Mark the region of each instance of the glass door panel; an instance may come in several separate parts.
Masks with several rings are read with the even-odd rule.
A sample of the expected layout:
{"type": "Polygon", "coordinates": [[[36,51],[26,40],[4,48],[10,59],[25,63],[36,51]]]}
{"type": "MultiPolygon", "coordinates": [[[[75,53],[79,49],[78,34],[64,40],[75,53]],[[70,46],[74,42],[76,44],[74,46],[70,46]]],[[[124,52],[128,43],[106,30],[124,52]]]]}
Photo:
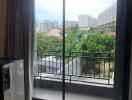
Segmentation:
{"type": "Polygon", "coordinates": [[[113,95],[115,95],[107,92],[112,88],[114,93],[114,64],[115,52],[116,30],[116,20],[117,4],[115,0],[66,0],[66,4],[65,2],[66,8],[65,19],[66,41],[65,39],[66,47],[65,51],[66,55],[65,60],[66,62],[65,67],[66,89],[66,100],[89,100],[87,99],[94,100],[113,100],[113,95]],[[89,95],[94,93],[94,96],[89,95]],[[100,94],[101,96],[96,96],[100,94]]]}
{"type": "Polygon", "coordinates": [[[62,42],[63,40],[62,35],[63,31],[62,26],[62,6],[62,0],[35,0],[35,7],[36,27],[35,25],[36,31],[34,37],[34,64],[33,68],[34,70],[33,75],[34,73],[33,90],[33,95],[35,98],[39,98],[49,100],[62,100],[62,72],[63,68],[62,63],[62,42]]]}

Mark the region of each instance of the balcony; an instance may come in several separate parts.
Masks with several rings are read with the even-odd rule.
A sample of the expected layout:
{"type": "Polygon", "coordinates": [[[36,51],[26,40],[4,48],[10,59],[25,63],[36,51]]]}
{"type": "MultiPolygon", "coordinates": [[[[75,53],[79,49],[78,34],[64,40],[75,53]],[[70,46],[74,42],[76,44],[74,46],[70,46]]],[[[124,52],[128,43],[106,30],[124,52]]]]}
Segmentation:
{"type": "MultiPolygon", "coordinates": [[[[106,97],[109,98],[113,98],[114,94],[114,88],[113,90],[114,80],[114,53],[97,53],[79,52],[67,52],[65,58],[65,71],[66,91],[66,95],[71,94],[71,97],[76,97],[75,95],[79,94],[81,98],[81,95],[85,95],[84,98],[87,97],[89,97],[90,98],[90,95],[94,95],[95,96],[91,96],[91,98],[96,98],[96,96],[106,97]],[[80,91],[80,89],[83,89],[83,91],[80,91]]],[[[34,61],[34,89],[35,97],[39,97],[43,93],[41,92],[48,94],[48,93],[52,93],[54,91],[55,94],[59,94],[57,96],[61,93],[62,85],[62,78],[63,66],[62,68],[63,61],[62,56],[62,52],[58,52],[52,51],[54,52],[46,52],[42,57],[38,57],[36,61],[34,61]]],[[[99,100],[108,100],[102,98],[99,100]]],[[[45,96],[43,95],[45,98],[46,96],[45,94],[45,96]]],[[[97,99],[92,99],[95,100],[97,99]]]]}

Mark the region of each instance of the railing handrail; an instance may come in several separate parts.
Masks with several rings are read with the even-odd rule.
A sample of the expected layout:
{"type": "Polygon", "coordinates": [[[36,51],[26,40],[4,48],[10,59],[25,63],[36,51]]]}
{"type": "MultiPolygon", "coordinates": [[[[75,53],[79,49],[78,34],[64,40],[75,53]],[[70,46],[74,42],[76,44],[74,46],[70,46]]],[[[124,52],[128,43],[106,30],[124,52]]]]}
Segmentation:
{"type": "MultiPolygon", "coordinates": [[[[116,52],[93,52],[81,51],[66,51],[66,53],[82,53],[95,54],[114,54],[116,52]]],[[[62,51],[44,51],[47,52],[64,52],[62,51]]],[[[39,51],[37,49],[33,51],[39,51]]]]}

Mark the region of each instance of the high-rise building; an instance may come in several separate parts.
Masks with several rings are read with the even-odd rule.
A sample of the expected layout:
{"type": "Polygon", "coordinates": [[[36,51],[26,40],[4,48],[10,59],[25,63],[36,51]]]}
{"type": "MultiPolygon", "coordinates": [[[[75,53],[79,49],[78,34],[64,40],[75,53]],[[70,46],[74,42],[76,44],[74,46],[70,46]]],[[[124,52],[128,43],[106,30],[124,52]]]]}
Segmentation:
{"type": "Polygon", "coordinates": [[[101,31],[106,32],[111,32],[115,31],[116,25],[116,16],[117,8],[117,4],[115,1],[112,5],[99,14],[98,19],[98,26],[101,31]]]}
{"type": "Polygon", "coordinates": [[[59,26],[57,21],[44,20],[41,24],[40,22],[40,27],[39,31],[42,32],[47,32],[52,29],[55,28],[57,28],[59,26]]]}
{"type": "Polygon", "coordinates": [[[86,27],[93,28],[97,27],[97,19],[94,18],[88,15],[80,15],[78,20],[79,22],[79,27],[86,27]]]}
{"type": "Polygon", "coordinates": [[[66,28],[69,27],[77,28],[78,27],[78,23],[79,22],[75,21],[66,20],[65,22],[65,26],[66,28]]]}

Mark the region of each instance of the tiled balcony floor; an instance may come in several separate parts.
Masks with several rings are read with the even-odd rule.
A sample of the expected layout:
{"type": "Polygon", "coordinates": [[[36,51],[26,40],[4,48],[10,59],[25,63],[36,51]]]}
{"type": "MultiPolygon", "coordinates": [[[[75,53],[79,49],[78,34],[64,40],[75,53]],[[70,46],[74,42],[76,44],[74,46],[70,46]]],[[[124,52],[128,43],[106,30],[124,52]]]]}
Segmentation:
{"type": "MultiPolygon", "coordinates": [[[[33,96],[36,98],[39,98],[47,100],[62,100],[62,95],[61,91],[43,89],[34,88],[33,96]]],[[[81,94],[71,93],[67,92],[69,93],[66,93],[66,100],[115,100],[111,98],[106,98],[95,96],[85,95],[81,94]]],[[[81,88],[80,91],[82,91],[81,88]]]]}

